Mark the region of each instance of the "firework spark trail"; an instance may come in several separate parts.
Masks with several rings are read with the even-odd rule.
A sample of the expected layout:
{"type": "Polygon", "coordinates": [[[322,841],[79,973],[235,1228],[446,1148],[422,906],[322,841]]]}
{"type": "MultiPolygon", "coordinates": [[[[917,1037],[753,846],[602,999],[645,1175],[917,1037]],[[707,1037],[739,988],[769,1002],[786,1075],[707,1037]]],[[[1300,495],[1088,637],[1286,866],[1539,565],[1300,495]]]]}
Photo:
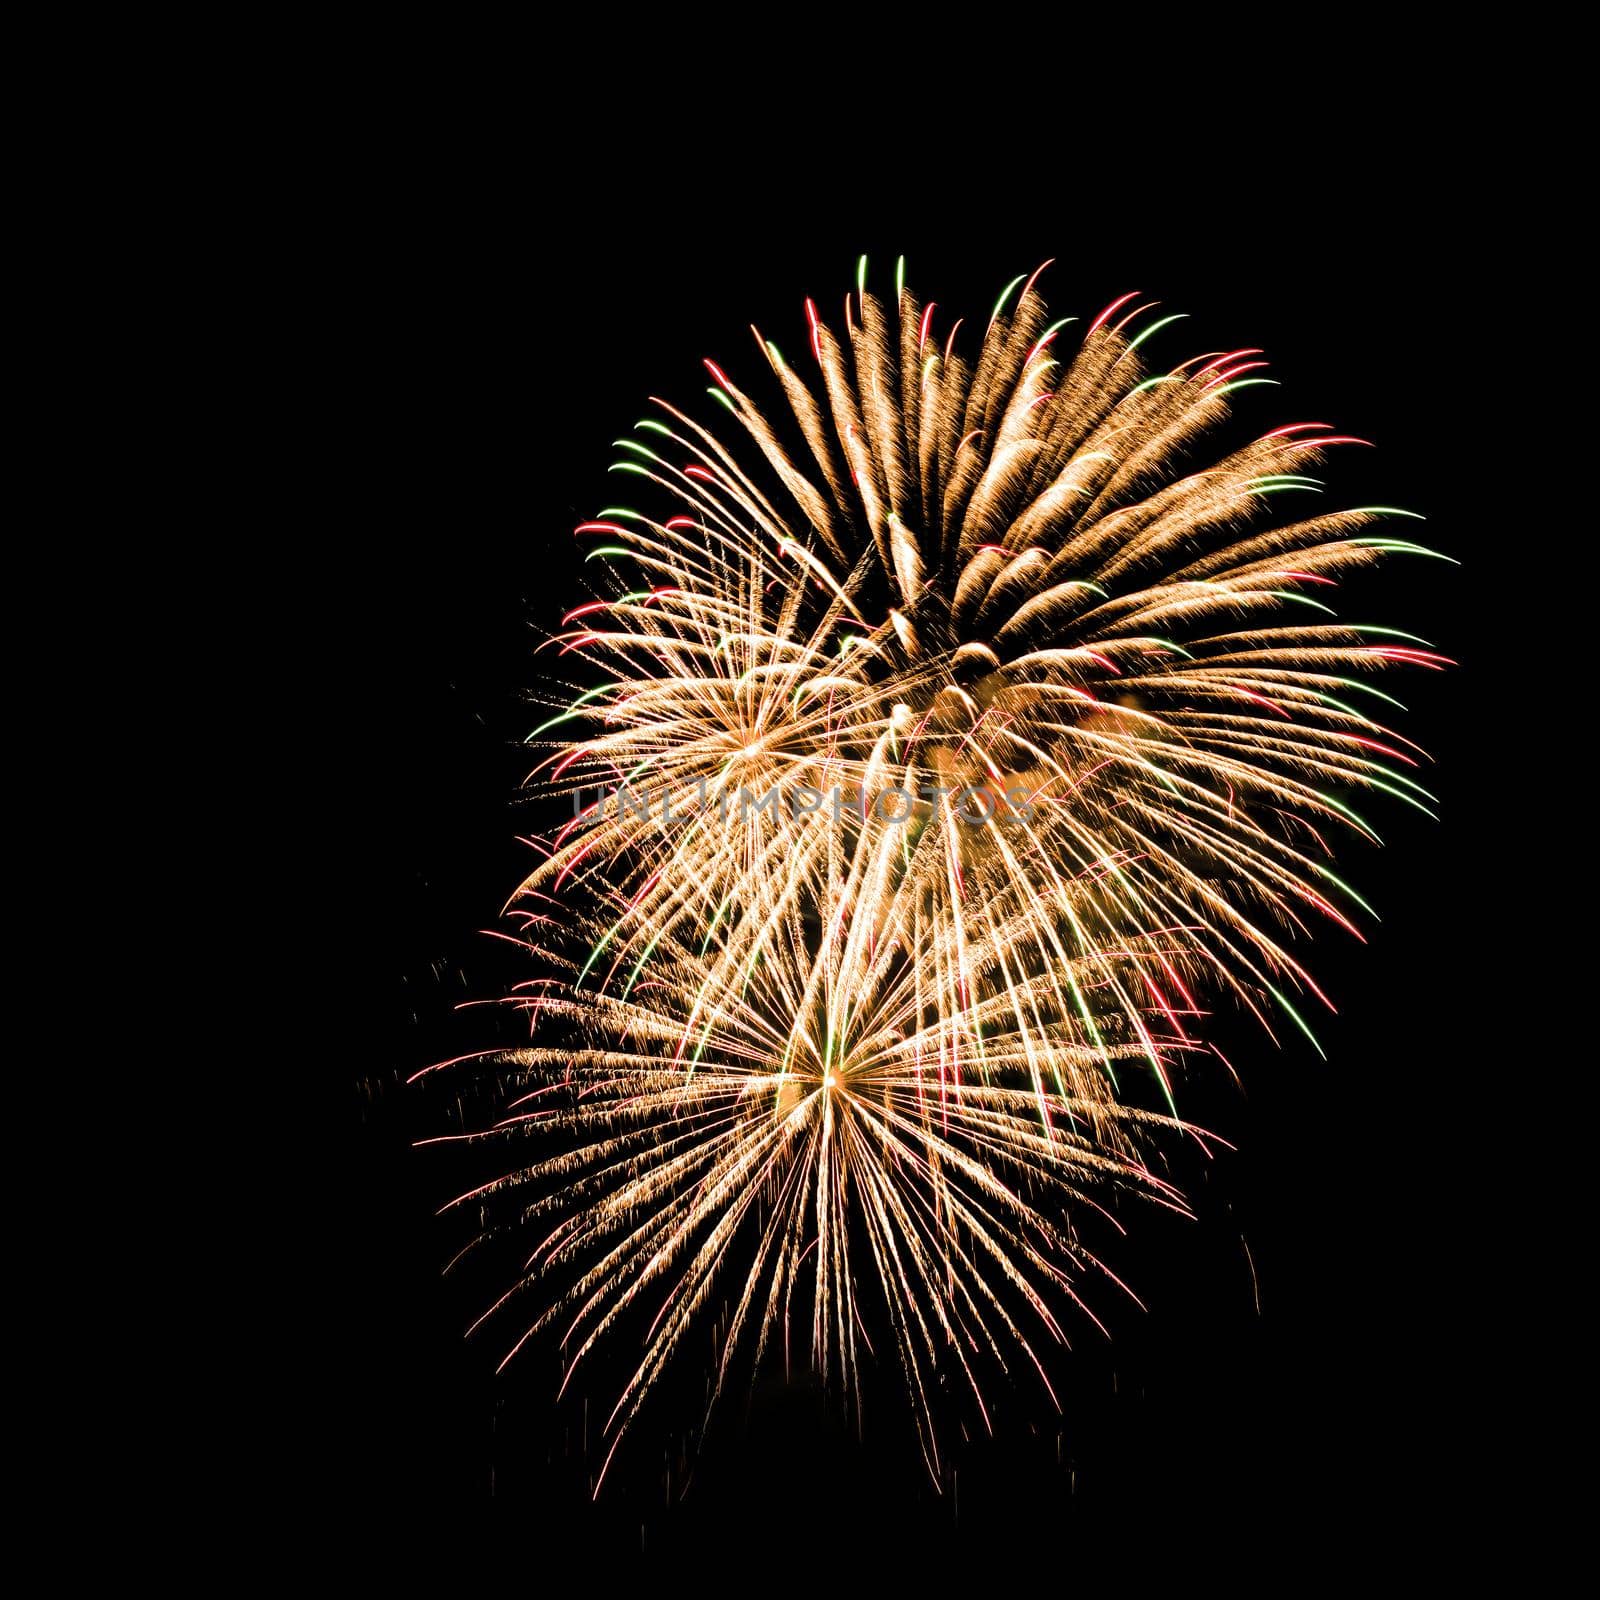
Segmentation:
{"type": "Polygon", "coordinates": [[[1427,810],[1417,748],[1378,721],[1377,669],[1446,664],[1422,639],[1337,617],[1330,600],[1344,574],[1391,556],[1436,554],[1385,529],[1397,509],[1365,506],[1279,521],[1280,497],[1321,492],[1312,471],[1331,447],[1363,443],[1319,423],[1290,424],[1194,468],[1239,391],[1266,382],[1259,350],[1214,351],[1151,374],[1140,353],[1174,318],[1128,295],[1088,323],[1070,356],[1031,276],[1007,287],[969,364],[901,281],[891,308],[866,289],[864,266],[840,336],[806,303],[812,381],[755,334],[789,414],[768,416],[720,366],[707,362],[726,438],[662,401],[612,469],[674,508],[663,520],[616,506],[583,525],[600,590],[548,645],[601,677],[530,736],[549,752],[536,770],[553,793],[613,792],[546,840],[525,896],[559,895],[587,953],[527,937],[563,978],[537,991],[539,1021],[577,1040],[520,1053],[517,1068],[579,1096],[556,1114],[512,1118],[498,1133],[568,1142],[481,1192],[536,1191],[523,1219],[565,1216],[523,1283],[576,1274],[527,1331],[560,1323],[573,1367],[636,1299],[666,1294],[611,1426],[620,1439],[695,1314],[725,1279],[735,1300],[718,1387],[743,1332],[762,1349],[809,1282],[814,1362],[825,1372],[854,1373],[861,1287],[870,1280],[885,1303],[937,1471],[927,1385],[933,1368],[1029,1343],[1057,1326],[1047,1296],[1087,1261],[1060,1215],[1100,1183],[1127,1184],[1176,1204],[1138,1158],[1138,1133],[1157,1124],[1122,1102],[1118,1069],[1152,1073],[1176,1118],[1171,1066],[1202,1048],[1198,992],[1229,995],[1274,1031],[1326,999],[1287,944],[1324,919],[1355,933],[1365,905],[1329,866],[1328,830],[1373,831],[1337,792],[1378,794],[1427,810]],[[848,797],[823,817],[746,799],[799,792],[848,797]]]}

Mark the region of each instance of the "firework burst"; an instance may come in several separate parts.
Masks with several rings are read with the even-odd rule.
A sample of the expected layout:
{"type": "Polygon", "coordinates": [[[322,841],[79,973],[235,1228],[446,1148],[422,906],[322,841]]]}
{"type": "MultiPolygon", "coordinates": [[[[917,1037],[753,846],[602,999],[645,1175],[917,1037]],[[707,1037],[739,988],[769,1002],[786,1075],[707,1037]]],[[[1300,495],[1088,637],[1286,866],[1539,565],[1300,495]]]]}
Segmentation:
{"type": "Polygon", "coordinates": [[[1416,748],[1378,721],[1377,668],[1444,663],[1422,639],[1337,617],[1330,600],[1343,574],[1390,556],[1435,554],[1388,531],[1397,509],[1366,506],[1283,519],[1285,501],[1318,492],[1324,452],[1355,441],[1318,423],[1290,424],[1196,467],[1241,390],[1266,381],[1257,350],[1214,351],[1152,374],[1141,353],[1173,319],[1126,295],[1088,323],[1070,356],[1030,276],[1007,287],[967,361],[900,280],[888,309],[866,287],[864,267],[837,336],[807,302],[809,381],[757,334],[786,414],[768,413],[711,362],[721,433],[660,401],[614,470],[648,490],[656,515],[613,506],[579,529],[602,576],[550,646],[592,674],[536,733],[545,785],[578,806],[521,890],[527,940],[549,972],[521,995],[547,1040],[509,1059],[521,1088],[503,1123],[471,1138],[533,1139],[539,1152],[474,1194],[542,1237],[497,1316],[545,1294],[517,1341],[559,1327],[571,1377],[598,1339],[638,1301],[655,1309],[642,1359],[610,1419],[614,1449],[692,1321],[721,1296],[719,1392],[740,1347],[760,1356],[804,1308],[815,1366],[855,1382],[861,1295],[875,1294],[893,1330],[935,1472],[929,1373],[954,1370],[982,1403],[970,1353],[1035,1352],[1093,1263],[1071,1220],[1101,1189],[1125,1187],[1180,1205],[1138,1154],[1145,1134],[1178,1123],[1172,1066],[1202,1049],[1203,995],[1228,994],[1272,1033],[1324,998],[1289,945],[1318,920],[1354,929],[1364,906],[1329,865],[1334,834],[1372,832],[1347,800],[1373,790],[1426,811],[1416,748]],[[1134,1111],[1118,1086],[1127,1071],[1154,1076],[1172,1115],[1134,1111]]]}
{"type": "MultiPolygon", "coordinates": [[[[720,1294],[722,1333],[713,1402],[743,1350],[753,1373],[774,1341],[792,1361],[796,1324],[815,1369],[857,1390],[865,1297],[870,1320],[886,1319],[911,1389],[925,1461],[938,1474],[932,1391],[946,1370],[983,1406],[977,1362],[1026,1363],[1049,1388],[1037,1342],[1063,1340],[1062,1308],[1081,1306],[1079,1279],[1112,1275],[1079,1239],[1075,1214],[1127,1189],[1181,1210],[1181,1198],[1140,1159],[1140,1135],[1176,1122],[1120,1103],[1105,1068],[1144,1058],[1139,1039],[1081,1044],[1075,1017],[1034,978],[1016,974],[1001,942],[968,948],[977,999],[953,1013],[924,965],[957,959],[952,928],[920,939],[832,937],[801,911],[777,916],[772,941],[733,1004],[701,1023],[697,1004],[720,959],[664,937],[645,976],[624,996],[580,987],[558,941],[537,951],[563,978],[541,988],[539,1029],[575,1040],[506,1055],[517,1089],[496,1127],[455,1139],[518,1141],[531,1152],[510,1171],[463,1194],[451,1205],[486,1208],[533,1245],[519,1280],[484,1317],[510,1316],[532,1296],[541,1300],[505,1359],[542,1330],[559,1332],[570,1381],[607,1330],[647,1307],[642,1357],[607,1420],[613,1451],[697,1315],[720,1294]]],[[[903,878],[873,912],[889,926],[914,929],[912,880],[903,878]]]]}

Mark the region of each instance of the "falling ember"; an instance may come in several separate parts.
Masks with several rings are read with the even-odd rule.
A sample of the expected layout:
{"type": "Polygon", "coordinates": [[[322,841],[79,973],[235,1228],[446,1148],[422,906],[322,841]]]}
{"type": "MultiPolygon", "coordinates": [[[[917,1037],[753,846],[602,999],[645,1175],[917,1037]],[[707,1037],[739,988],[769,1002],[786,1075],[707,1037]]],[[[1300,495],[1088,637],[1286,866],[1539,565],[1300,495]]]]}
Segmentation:
{"type": "Polygon", "coordinates": [[[609,1331],[647,1305],[653,1317],[605,1429],[613,1453],[692,1328],[716,1327],[714,1399],[776,1344],[852,1391],[867,1353],[863,1306],[892,1331],[930,1472],[940,1472],[933,1392],[953,1385],[983,1410],[981,1359],[1038,1373],[1086,1283],[1109,1274],[1084,1245],[1077,1222],[1121,1189],[1182,1209],[1140,1153],[1180,1121],[1175,1069],[1206,1055],[1204,997],[1230,997],[1277,1035],[1306,1034],[1326,999],[1291,947],[1322,920],[1356,932],[1367,908],[1333,870],[1330,844],[1373,829],[1349,802],[1369,793],[1428,811],[1414,746],[1376,719],[1393,700],[1369,681],[1379,669],[1446,664],[1424,640],[1335,614],[1340,578],[1396,556],[1436,556],[1393,531],[1396,508],[1362,507],[1285,517],[1328,447],[1364,444],[1321,423],[1288,425],[1196,467],[1237,392],[1264,382],[1260,351],[1209,352],[1164,372],[1146,367],[1153,336],[1180,319],[1129,293],[1088,319],[1049,319],[1034,276],[1012,280],[970,356],[896,276],[896,304],[877,299],[863,258],[841,335],[806,301],[807,377],[755,335],[779,407],[761,410],[731,366],[707,361],[718,432],[660,400],[613,468],[653,510],[611,506],[577,529],[599,576],[551,648],[594,671],[532,736],[547,793],[591,798],[549,839],[518,897],[541,979],[514,998],[534,1019],[531,1046],[501,1059],[514,1095],[498,1123],[460,1138],[513,1151],[519,1161],[457,1203],[527,1238],[527,1268],[482,1320],[513,1354],[542,1332],[559,1342],[571,1382],[609,1331]],[[1138,1110],[1129,1089],[1142,1075],[1167,1111],[1138,1110]],[[818,804],[760,803],[801,792],[818,804]]]}

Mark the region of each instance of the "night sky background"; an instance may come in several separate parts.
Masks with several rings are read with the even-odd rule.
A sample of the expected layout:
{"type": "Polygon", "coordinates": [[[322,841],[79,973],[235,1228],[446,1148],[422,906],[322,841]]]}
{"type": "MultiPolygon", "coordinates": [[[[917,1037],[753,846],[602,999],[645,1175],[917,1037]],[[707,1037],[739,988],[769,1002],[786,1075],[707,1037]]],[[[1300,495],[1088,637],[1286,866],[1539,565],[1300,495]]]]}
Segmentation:
{"type": "MultiPolygon", "coordinates": [[[[432,1543],[487,1520],[531,1550],[557,1543],[611,1561],[771,1554],[801,1565],[837,1519],[864,1548],[930,1555],[1033,1550],[1140,1565],[1165,1552],[1269,1575],[1401,1549],[1422,1562],[1472,1485],[1492,1474],[1493,1398],[1473,1376],[1496,1272],[1469,1128],[1484,1114],[1479,880],[1492,831],[1471,748],[1487,655],[1471,614],[1488,538],[1477,490],[1463,481],[1462,384],[1445,259],[1459,201],[1406,170],[1308,185],[1293,204],[1248,203],[1226,183],[1181,205],[1150,188],[1127,210],[1045,196],[988,211],[962,186],[945,209],[884,202],[837,215],[800,171],[767,174],[760,193],[611,195],[544,172],[522,186],[418,149],[403,178],[373,183],[356,163],[328,218],[329,235],[361,247],[328,252],[330,359],[313,447],[340,465],[327,545],[307,550],[306,588],[318,613],[340,617],[325,682],[326,768],[303,796],[333,846],[312,936],[338,977],[315,997],[320,1021],[297,1067],[324,1112],[332,1190],[316,1226],[319,1266],[291,1314],[311,1498],[350,1531],[382,1527],[432,1543]],[[1309,963],[1340,1009],[1317,1025],[1328,1059],[1225,1019],[1218,1038],[1245,1081],[1191,1073],[1179,1107],[1238,1147],[1208,1163],[1174,1152],[1197,1222],[1148,1210],[1112,1262],[1148,1309],[1097,1293],[1111,1341],[1082,1320],[1054,1368],[1063,1414],[1027,1382],[994,1396],[995,1437],[954,1443],[954,1491],[936,1495],[892,1406],[892,1371],[871,1379],[864,1439],[810,1380],[763,1377],[748,1407],[736,1390],[696,1462],[643,1424],[592,1504],[602,1387],[554,1403],[559,1368],[547,1347],[493,1377],[507,1335],[462,1336],[498,1285],[441,1271],[468,1235],[436,1209],[461,1187],[452,1160],[411,1144],[447,1128],[453,1092],[402,1086],[424,1064],[519,1036],[509,1011],[456,1009],[526,975],[510,948],[482,935],[531,859],[517,839],[541,814],[519,795],[541,664],[532,647],[583,594],[572,527],[615,498],[612,445],[660,393],[712,421],[701,358],[714,358],[754,396],[770,394],[750,321],[800,363],[806,295],[834,322],[863,250],[879,294],[891,295],[896,254],[919,295],[980,325],[1006,281],[1055,256],[1040,285],[1054,315],[1091,316],[1130,288],[1189,315],[1146,351],[1154,361],[1259,344],[1281,384],[1239,397],[1247,432],[1315,418],[1379,444],[1332,454],[1326,504],[1398,503],[1430,518],[1398,529],[1468,563],[1396,560],[1343,614],[1412,630],[1464,663],[1447,675],[1392,673],[1383,683],[1412,709],[1395,726],[1433,752],[1444,820],[1369,801],[1387,849],[1347,842],[1341,869],[1382,914],[1364,946],[1328,928],[1309,963]]],[[[710,1346],[684,1352],[691,1388],[701,1383],[710,1346]]]]}

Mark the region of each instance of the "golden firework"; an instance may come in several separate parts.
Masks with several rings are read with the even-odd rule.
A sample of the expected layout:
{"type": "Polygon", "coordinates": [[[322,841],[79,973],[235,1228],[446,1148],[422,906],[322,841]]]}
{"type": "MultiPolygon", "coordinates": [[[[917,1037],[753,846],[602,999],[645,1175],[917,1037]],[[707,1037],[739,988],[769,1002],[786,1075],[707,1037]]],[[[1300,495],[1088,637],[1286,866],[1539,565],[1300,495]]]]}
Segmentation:
{"type": "Polygon", "coordinates": [[[1342,575],[1393,554],[1434,554],[1383,529],[1395,508],[1363,507],[1281,519],[1284,498],[1321,490],[1312,470],[1343,437],[1316,423],[1284,426],[1196,467],[1241,390],[1265,381],[1256,350],[1215,352],[1151,373],[1140,352],[1170,322],[1124,296],[1091,322],[1069,356],[1031,277],[1008,286],[967,361],[900,280],[889,308],[866,289],[864,266],[837,336],[807,302],[812,382],[756,335],[786,408],[770,414],[711,362],[721,433],[660,401],[614,469],[647,492],[656,514],[614,506],[584,525],[601,590],[550,644],[594,675],[533,737],[549,748],[539,774],[578,808],[525,883],[531,944],[552,973],[527,1001],[550,1037],[512,1059],[532,1104],[492,1131],[556,1145],[473,1195],[527,1194],[523,1221],[554,1221],[518,1286],[555,1285],[524,1334],[559,1325],[573,1367],[641,1296],[660,1299],[641,1362],[610,1421],[619,1439],[684,1333],[716,1291],[730,1298],[717,1389],[743,1341],[758,1355],[803,1304],[816,1366],[854,1378],[861,1294],[881,1300],[916,1397],[929,1467],[936,1463],[927,1375],[941,1367],[974,1379],[971,1350],[1026,1352],[1088,1262],[1071,1220],[1097,1186],[1125,1184],[1176,1205],[1138,1156],[1141,1133],[1177,1121],[1170,1065],[1203,1045],[1203,995],[1230,994],[1271,1030],[1321,993],[1288,944],[1321,918],[1352,928],[1363,904],[1330,867],[1332,834],[1371,831],[1348,799],[1373,790],[1426,810],[1416,748],[1378,721],[1378,668],[1444,661],[1414,636],[1339,618],[1329,601],[1342,575]],[[1173,1114],[1157,1119],[1124,1103],[1118,1071],[1153,1073],[1173,1114]],[[542,932],[550,895],[562,903],[559,949],[542,932]]]}

